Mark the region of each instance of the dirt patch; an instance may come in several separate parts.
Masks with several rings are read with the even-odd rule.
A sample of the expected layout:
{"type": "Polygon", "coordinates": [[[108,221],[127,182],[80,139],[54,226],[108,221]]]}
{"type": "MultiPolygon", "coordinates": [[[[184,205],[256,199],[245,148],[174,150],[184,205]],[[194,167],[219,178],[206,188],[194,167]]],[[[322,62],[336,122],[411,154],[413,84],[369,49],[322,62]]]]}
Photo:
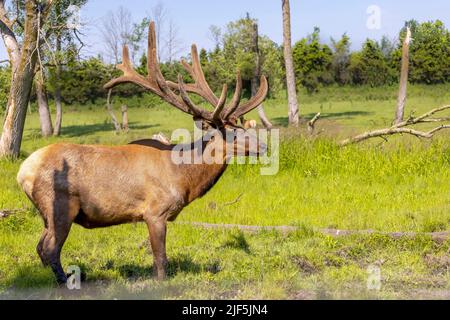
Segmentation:
{"type": "Polygon", "coordinates": [[[302,291],[295,292],[292,296],[292,299],[295,300],[315,300],[317,299],[317,295],[315,292],[311,291],[302,290],[302,291]]]}
{"type": "Polygon", "coordinates": [[[305,257],[301,256],[295,256],[291,258],[293,259],[292,260],[303,274],[308,276],[311,275],[319,273],[322,270],[319,266],[314,263],[310,261],[305,257]]]}
{"type": "Polygon", "coordinates": [[[424,256],[424,261],[427,266],[432,272],[433,275],[444,275],[449,273],[450,271],[450,257],[446,255],[444,256],[439,256],[428,254],[424,256]]]}

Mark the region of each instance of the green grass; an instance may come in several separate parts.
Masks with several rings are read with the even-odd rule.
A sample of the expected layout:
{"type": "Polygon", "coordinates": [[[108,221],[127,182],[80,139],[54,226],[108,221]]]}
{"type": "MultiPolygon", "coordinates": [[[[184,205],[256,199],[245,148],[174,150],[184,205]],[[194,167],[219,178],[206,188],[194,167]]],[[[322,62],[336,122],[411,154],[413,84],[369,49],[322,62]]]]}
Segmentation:
{"type": "MultiPolygon", "coordinates": [[[[231,166],[220,181],[206,196],[187,207],[178,218],[179,222],[198,222],[261,225],[299,225],[299,231],[290,234],[262,231],[255,234],[243,233],[237,230],[207,230],[176,222],[169,225],[168,248],[170,276],[168,281],[159,283],[151,279],[152,259],[143,243],[147,236],[147,228],[143,225],[127,225],[99,230],[85,230],[77,226],[73,228],[63,251],[63,265],[79,265],[87,274],[87,281],[79,293],[57,290],[51,271],[42,267],[34,250],[43,227],[40,217],[17,185],[15,176],[23,158],[38,148],[54,142],[65,141],[80,143],[123,144],[161,131],[169,135],[174,128],[192,128],[191,118],[168,106],[131,108],[129,112],[131,131],[128,135],[115,135],[103,106],[79,107],[65,107],[63,137],[45,139],[39,138],[39,125],[36,113],[28,114],[21,160],[14,162],[0,161],[0,208],[21,208],[25,210],[0,221],[0,297],[51,298],[153,298],[157,299],[200,298],[270,298],[274,299],[317,298],[450,298],[449,241],[438,243],[425,236],[395,240],[379,234],[332,238],[316,232],[317,228],[372,229],[378,231],[429,232],[450,231],[450,134],[444,132],[430,142],[406,137],[391,138],[388,143],[378,140],[342,149],[336,146],[334,139],[372,128],[388,126],[394,112],[396,88],[328,88],[314,96],[301,96],[302,113],[310,117],[321,110],[324,116],[317,129],[326,131],[316,139],[309,140],[293,130],[283,129],[280,156],[280,172],[275,176],[260,176],[258,165],[231,166]],[[367,290],[367,268],[371,265],[381,266],[382,287],[380,291],[367,290]],[[242,195],[234,205],[226,205],[242,195]]],[[[407,112],[415,109],[417,114],[450,102],[450,85],[433,87],[411,86],[407,112]]],[[[265,102],[266,111],[278,126],[286,126],[286,100],[280,97],[265,102]]]]}

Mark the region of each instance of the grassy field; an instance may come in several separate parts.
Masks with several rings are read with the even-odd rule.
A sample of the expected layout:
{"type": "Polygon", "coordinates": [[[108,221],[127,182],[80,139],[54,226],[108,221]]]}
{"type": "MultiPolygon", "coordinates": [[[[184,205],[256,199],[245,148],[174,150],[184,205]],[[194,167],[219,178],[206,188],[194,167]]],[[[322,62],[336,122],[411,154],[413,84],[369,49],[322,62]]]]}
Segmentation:
{"type": "MultiPolygon", "coordinates": [[[[357,230],[370,229],[382,232],[433,232],[450,231],[450,135],[446,131],[428,142],[409,137],[393,137],[386,143],[382,139],[343,149],[337,147],[335,140],[369,129],[389,126],[394,113],[396,88],[329,88],[314,96],[301,95],[302,114],[309,118],[319,111],[324,115],[317,128],[320,134],[313,140],[304,138],[299,130],[286,129],[286,99],[282,96],[265,102],[266,113],[283,132],[280,154],[280,172],[275,176],[261,176],[256,165],[231,166],[211,192],[185,209],[176,222],[169,226],[168,249],[170,276],[168,281],[159,283],[151,279],[152,260],[144,243],[147,236],[146,226],[139,224],[89,231],[75,225],[63,250],[63,265],[80,265],[88,277],[80,293],[57,289],[51,271],[42,267],[35,250],[42,228],[40,217],[17,185],[15,177],[22,160],[34,150],[54,142],[67,141],[79,143],[122,144],[160,132],[169,135],[176,127],[192,128],[191,118],[168,106],[152,107],[143,105],[129,109],[131,132],[127,135],[115,136],[104,106],[65,107],[63,137],[40,139],[37,113],[32,111],[27,118],[22,158],[15,162],[0,161],[0,208],[25,210],[0,221],[0,298],[134,298],[153,299],[203,298],[324,299],[346,298],[450,298],[450,275],[449,242],[436,242],[426,235],[395,240],[381,234],[333,238],[317,232],[320,227],[357,230]],[[265,230],[251,235],[238,230],[209,230],[192,226],[185,222],[199,222],[271,226],[280,225],[299,226],[299,231],[288,234],[265,230]],[[381,269],[382,290],[368,290],[368,266],[377,266],[381,269]],[[241,196],[240,200],[232,205],[226,205],[241,196]]],[[[418,114],[450,102],[450,85],[433,87],[411,86],[407,112],[418,114]]]]}

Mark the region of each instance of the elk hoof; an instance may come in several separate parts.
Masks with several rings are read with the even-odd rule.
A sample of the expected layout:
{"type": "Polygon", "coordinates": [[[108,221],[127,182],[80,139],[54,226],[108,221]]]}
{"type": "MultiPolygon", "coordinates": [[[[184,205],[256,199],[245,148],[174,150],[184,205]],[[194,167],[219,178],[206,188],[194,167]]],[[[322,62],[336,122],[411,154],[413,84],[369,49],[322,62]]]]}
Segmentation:
{"type": "Polygon", "coordinates": [[[63,275],[58,275],[56,281],[57,279],[57,284],[60,286],[62,286],[66,284],[67,282],[67,276],[63,275]]]}

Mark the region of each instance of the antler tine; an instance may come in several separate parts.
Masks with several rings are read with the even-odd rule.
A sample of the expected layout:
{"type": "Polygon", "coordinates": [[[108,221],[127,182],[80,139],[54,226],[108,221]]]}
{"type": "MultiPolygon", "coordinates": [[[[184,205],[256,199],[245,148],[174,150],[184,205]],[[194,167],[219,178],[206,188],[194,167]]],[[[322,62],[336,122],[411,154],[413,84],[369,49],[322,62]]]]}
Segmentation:
{"type": "Polygon", "coordinates": [[[248,102],[237,108],[235,112],[230,115],[236,118],[239,118],[257,107],[263,102],[267,95],[268,91],[268,84],[267,80],[265,76],[261,76],[260,81],[260,86],[258,91],[256,95],[251,98],[248,102]]]}
{"type": "Polygon", "coordinates": [[[227,96],[227,84],[224,85],[219,99],[210,88],[205,78],[200,62],[196,46],[192,44],[192,66],[185,61],[181,61],[184,67],[194,80],[194,84],[184,84],[181,74],[178,77],[178,84],[166,80],[161,72],[157,55],[157,48],[155,27],[155,23],[151,22],[149,26],[148,45],[148,62],[147,64],[148,74],[146,78],[134,70],[130,58],[128,47],[125,45],[123,49],[123,62],[116,67],[123,72],[123,76],[113,79],[104,86],[105,89],[110,89],[119,84],[128,82],[137,84],[159,96],[162,99],[182,111],[194,116],[194,118],[200,118],[219,127],[228,123],[233,123],[236,119],[249,112],[261,104],[267,95],[268,89],[267,79],[263,76],[261,78],[261,85],[256,95],[243,105],[239,107],[242,91],[242,81],[240,72],[237,73],[235,93],[231,102],[227,107],[225,107],[227,96]],[[188,92],[197,94],[215,107],[214,111],[212,112],[200,108],[193,103],[189,96],[188,92]],[[172,89],[179,91],[179,97],[172,89]]]}
{"type": "Polygon", "coordinates": [[[216,107],[213,114],[213,120],[216,122],[221,122],[222,120],[221,116],[222,112],[224,109],[226,101],[228,89],[227,84],[224,84],[220,98],[216,107]]]}
{"type": "MultiPolygon", "coordinates": [[[[203,71],[201,65],[198,54],[197,48],[194,43],[191,48],[192,66],[184,60],[182,60],[182,64],[186,71],[190,74],[193,79],[195,83],[186,85],[186,91],[194,93],[200,96],[214,106],[218,104],[219,100],[214,93],[210,88],[207,82],[203,71]]],[[[168,83],[172,88],[176,88],[173,83],[168,83]]]]}
{"type": "Polygon", "coordinates": [[[156,40],[156,36],[155,25],[154,21],[151,21],[149,25],[148,44],[148,51],[147,56],[148,54],[147,63],[147,70],[148,74],[147,77],[149,81],[156,84],[157,82],[157,76],[156,78],[158,63],[157,51],[156,44],[157,46],[156,40]]]}
{"type": "Polygon", "coordinates": [[[123,48],[123,54],[122,63],[116,67],[123,72],[123,76],[117,78],[110,81],[106,84],[104,86],[105,89],[110,89],[120,84],[125,83],[134,83],[159,95],[158,91],[159,91],[157,87],[152,83],[149,83],[146,78],[141,75],[134,70],[131,63],[129,56],[129,52],[127,44],[123,48]]]}
{"type": "Polygon", "coordinates": [[[180,92],[180,95],[182,99],[187,106],[191,111],[192,114],[197,117],[200,117],[207,120],[211,120],[211,118],[210,113],[204,110],[199,108],[193,103],[188,94],[186,90],[186,85],[185,85],[182,77],[180,73],[178,76],[178,86],[177,86],[180,92]]]}
{"type": "Polygon", "coordinates": [[[230,104],[224,111],[223,118],[226,119],[234,113],[238,107],[241,100],[242,90],[242,80],[241,76],[240,71],[238,71],[236,77],[236,86],[234,95],[232,100],[230,104]]]}
{"type": "Polygon", "coordinates": [[[162,99],[185,113],[192,114],[190,108],[174,93],[170,89],[160,70],[156,50],[156,35],[154,22],[149,23],[148,46],[148,62],[147,64],[148,74],[146,78],[135,71],[130,60],[128,47],[125,45],[123,49],[123,62],[116,67],[123,72],[123,76],[112,80],[103,87],[106,89],[110,89],[115,86],[126,82],[137,84],[159,96],[162,99]]]}

